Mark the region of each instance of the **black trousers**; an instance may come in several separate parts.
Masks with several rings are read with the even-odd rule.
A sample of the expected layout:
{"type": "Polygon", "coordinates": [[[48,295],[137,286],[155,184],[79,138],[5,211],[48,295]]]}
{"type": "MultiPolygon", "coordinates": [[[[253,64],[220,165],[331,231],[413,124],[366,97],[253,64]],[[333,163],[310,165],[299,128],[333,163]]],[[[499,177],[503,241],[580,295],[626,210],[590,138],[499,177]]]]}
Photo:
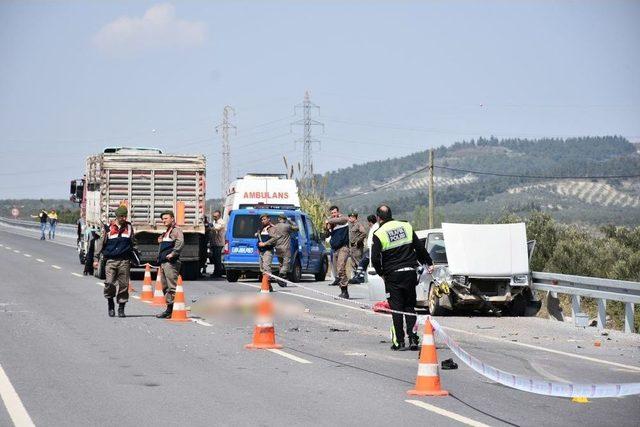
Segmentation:
{"type": "Polygon", "coordinates": [[[211,246],[212,256],[211,255],[212,261],[214,265],[214,271],[213,276],[222,276],[224,269],[222,262],[222,256],[223,246],[211,246]]]}
{"type": "MultiPolygon", "coordinates": [[[[391,309],[415,314],[417,277],[416,272],[412,271],[399,271],[388,273],[384,275],[385,287],[386,292],[390,294],[388,301],[391,309]]],[[[392,339],[395,344],[404,342],[405,337],[403,320],[406,321],[407,335],[412,334],[416,320],[416,316],[392,313],[393,326],[392,327],[392,339]]]]}

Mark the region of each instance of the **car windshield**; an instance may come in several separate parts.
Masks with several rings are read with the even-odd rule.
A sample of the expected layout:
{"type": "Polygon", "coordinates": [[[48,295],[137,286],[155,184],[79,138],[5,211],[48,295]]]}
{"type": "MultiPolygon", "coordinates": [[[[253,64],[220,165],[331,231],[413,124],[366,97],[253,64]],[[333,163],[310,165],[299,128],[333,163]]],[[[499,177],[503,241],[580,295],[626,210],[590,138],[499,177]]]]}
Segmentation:
{"type": "Polygon", "coordinates": [[[439,264],[445,264],[448,262],[447,260],[445,244],[443,236],[443,233],[430,233],[427,240],[427,245],[426,247],[429,254],[434,263],[439,264]]]}
{"type": "MultiPolygon", "coordinates": [[[[236,215],[233,223],[233,227],[232,234],[234,238],[254,238],[256,233],[261,226],[260,215],[256,214],[243,214],[241,215],[236,215]]],[[[277,222],[277,215],[270,215],[271,223],[276,224],[277,222]]]]}

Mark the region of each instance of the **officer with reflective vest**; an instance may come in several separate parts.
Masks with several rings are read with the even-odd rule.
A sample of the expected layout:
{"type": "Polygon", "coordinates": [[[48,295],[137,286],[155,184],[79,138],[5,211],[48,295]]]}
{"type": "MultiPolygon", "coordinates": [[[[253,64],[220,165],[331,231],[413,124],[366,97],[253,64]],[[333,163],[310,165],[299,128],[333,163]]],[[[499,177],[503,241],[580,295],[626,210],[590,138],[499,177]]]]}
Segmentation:
{"type": "Polygon", "coordinates": [[[128,209],[124,205],[117,208],[115,212],[116,219],[111,222],[109,226],[105,226],[101,240],[101,250],[94,253],[94,268],[98,268],[100,255],[105,259],[105,272],[106,278],[103,293],[108,302],[108,316],[115,317],[114,297],[117,297],[118,305],[118,317],[125,317],[124,309],[129,297],[128,291],[130,278],[131,259],[136,243],[134,237],[134,231],[131,223],[127,221],[128,209]]]}
{"type": "Polygon", "coordinates": [[[174,298],[176,290],[178,277],[180,271],[181,263],[179,259],[181,251],[184,245],[184,236],[182,230],[176,226],[174,213],[171,211],[166,211],[161,214],[161,219],[166,229],[164,233],[158,237],[159,248],[158,259],[162,272],[161,281],[167,304],[166,310],[155,317],[160,318],[169,318],[172,314],[174,298]]]}
{"type": "MultiPolygon", "coordinates": [[[[383,278],[385,285],[385,291],[389,294],[388,301],[391,309],[415,314],[417,277],[416,270],[418,263],[428,265],[431,272],[432,261],[426,249],[420,242],[411,225],[407,222],[393,220],[390,207],[382,204],[376,211],[377,220],[380,226],[373,234],[371,253],[371,261],[376,273],[383,278]]],[[[412,331],[416,321],[415,315],[405,315],[392,313],[393,324],[391,328],[392,342],[391,349],[403,351],[408,349],[418,351],[419,336],[412,331]],[[407,334],[409,339],[409,348],[406,347],[403,325],[403,316],[406,321],[407,334]]]]}

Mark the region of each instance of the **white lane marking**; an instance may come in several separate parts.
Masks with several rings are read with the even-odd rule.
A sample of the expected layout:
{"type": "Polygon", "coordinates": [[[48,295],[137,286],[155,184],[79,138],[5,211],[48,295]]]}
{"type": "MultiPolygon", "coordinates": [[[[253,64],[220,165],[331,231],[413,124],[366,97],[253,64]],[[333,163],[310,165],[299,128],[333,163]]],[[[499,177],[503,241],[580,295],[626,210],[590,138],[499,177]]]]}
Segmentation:
{"type": "Polygon", "coordinates": [[[405,400],[405,402],[409,403],[421,408],[425,409],[429,411],[454,420],[469,426],[478,427],[490,427],[485,424],[466,417],[450,411],[431,405],[422,401],[414,400],[405,400]]]}
{"type": "Polygon", "coordinates": [[[39,258],[38,258],[35,260],[41,263],[44,263],[45,261],[39,258]]]}
{"type": "Polygon", "coordinates": [[[0,243],[0,247],[4,247],[4,245],[0,243]]]}
{"type": "Polygon", "coordinates": [[[95,282],[97,285],[104,288],[104,283],[102,282],[95,282]]]}
{"type": "Polygon", "coordinates": [[[20,253],[20,251],[18,250],[13,250],[14,253],[20,253]]]}
{"type": "Polygon", "coordinates": [[[520,342],[503,340],[503,339],[454,328],[443,326],[443,329],[480,337],[487,339],[524,347],[561,355],[589,361],[602,364],[628,369],[632,370],[636,372],[640,372],[640,367],[613,362],[582,355],[575,354],[530,344],[520,342]]]}
{"type": "Polygon", "coordinates": [[[72,272],[71,274],[77,277],[82,278],[83,278],[83,275],[80,274],[75,272],[72,272]]]}
{"type": "MultiPolygon", "coordinates": [[[[361,308],[338,303],[320,299],[294,293],[288,292],[282,292],[278,294],[292,296],[316,301],[324,303],[354,310],[361,312],[369,312],[361,308]]],[[[260,286],[242,282],[237,282],[235,283],[259,289],[260,286]]]]}
{"type": "Polygon", "coordinates": [[[60,267],[56,265],[51,265],[52,268],[59,270],[61,270],[61,267],[60,267]]]}
{"type": "Polygon", "coordinates": [[[140,297],[138,296],[132,295],[131,297],[135,299],[138,299],[139,301],[140,297]]]}
{"type": "Polygon", "coordinates": [[[288,353],[278,349],[266,349],[271,352],[279,355],[302,364],[311,364],[312,362],[307,360],[288,353]]]}
{"type": "Polygon", "coordinates": [[[191,321],[198,324],[203,326],[212,327],[213,325],[207,322],[200,319],[191,318],[191,321]]]}
{"type": "Polygon", "coordinates": [[[0,394],[11,419],[16,427],[29,426],[35,426],[13,386],[1,365],[0,366],[0,394]]]}
{"type": "Polygon", "coordinates": [[[5,249],[10,250],[11,250],[11,247],[7,246],[6,245],[5,249]]]}
{"type": "Polygon", "coordinates": [[[28,258],[32,257],[30,256],[32,255],[24,253],[23,255],[28,258]]]}

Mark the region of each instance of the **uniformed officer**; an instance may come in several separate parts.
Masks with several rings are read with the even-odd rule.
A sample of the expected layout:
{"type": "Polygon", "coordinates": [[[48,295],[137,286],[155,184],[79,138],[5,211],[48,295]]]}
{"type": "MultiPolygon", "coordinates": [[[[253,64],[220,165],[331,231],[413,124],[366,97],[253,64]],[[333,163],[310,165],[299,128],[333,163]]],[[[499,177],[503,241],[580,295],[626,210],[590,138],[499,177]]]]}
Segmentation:
{"type": "Polygon", "coordinates": [[[131,257],[136,244],[132,225],[127,220],[128,211],[126,206],[119,206],[115,212],[116,219],[103,229],[101,250],[94,253],[94,260],[93,267],[97,269],[101,254],[105,260],[105,271],[106,279],[103,293],[108,302],[108,314],[111,318],[115,316],[114,298],[117,294],[118,305],[118,317],[125,317],[124,309],[129,297],[128,291],[130,278],[131,257]]]}
{"type": "Polygon", "coordinates": [[[211,248],[212,254],[211,259],[214,266],[214,271],[211,277],[214,278],[218,278],[222,277],[224,271],[224,267],[222,263],[222,253],[224,248],[225,242],[226,225],[219,210],[213,211],[212,223],[211,248]]]}
{"type": "Polygon", "coordinates": [[[180,259],[180,254],[184,244],[184,236],[182,230],[176,225],[173,211],[166,211],[161,214],[161,219],[166,229],[164,233],[158,237],[159,248],[158,261],[161,267],[162,273],[161,281],[167,304],[166,310],[155,317],[159,318],[169,318],[172,314],[174,298],[181,265],[180,259]]]}
{"type": "Polygon", "coordinates": [[[336,267],[336,271],[339,285],[341,289],[341,293],[338,297],[349,299],[348,286],[348,281],[346,273],[346,264],[349,257],[349,236],[348,221],[347,217],[341,214],[337,206],[332,206],[329,208],[330,216],[325,222],[325,226],[330,234],[330,245],[333,252],[333,263],[336,267]]]}
{"type": "MultiPolygon", "coordinates": [[[[275,232],[275,228],[267,214],[260,215],[261,226],[255,235],[258,237],[258,248],[260,260],[260,270],[262,274],[271,273],[271,267],[273,259],[273,243],[272,239],[276,236],[275,232]]],[[[269,290],[273,291],[271,284],[269,284],[269,290]]],[[[271,279],[269,276],[269,282],[271,279]]]]}
{"type": "MultiPolygon", "coordinates": [[[[385,205],[381,205],[376,211],[379,227],[373,234],[371,253],[371,261],[377,274],[383,278],[385,285],[385,291],[389,294],[388,301],[391,309],[415,314],[417,276],[416,271],[417,263],[429,265],[429,271],[432,271],[432,261],[426,249],[421,243],[409,223],[395,220],[392,217],[391,209],[385,205]]],[[[403,316],[406,323],[407,333],[409,340],[409,349],[417,351],[419,342],[418,335],[413,332],[416,319],[415,315],[405,315],[392,313],[393,324],[391,328],[392,344],[391,349],[403,351],[407,349],[405,345],[405,336],[403,326],[403,316]]]]}
{"type": "Polygon", "coordinates": [[[367,237],[367,231],[364,225],[358,221],[358,214],[355,212],[351,212],[348,217],[349,235],[349,243],[350,257],[354,278],[356,275],[359,264],[363,256],[364,242],[367,237]]]}
{"type": "MultiPolygon", "coordinates": [[[[291,235],[298,230],[298,226],[284,214],[280,214],[278,217],[278,223],[274,225],[276,234],[274,244],[276,255],[278,256],[279,268],[279,276],[285,279],[288,274],[291,260],[291,235]]],[[[285,287],[287,283],[280,281],[276,281],[280,286],[285,287]]]]}

